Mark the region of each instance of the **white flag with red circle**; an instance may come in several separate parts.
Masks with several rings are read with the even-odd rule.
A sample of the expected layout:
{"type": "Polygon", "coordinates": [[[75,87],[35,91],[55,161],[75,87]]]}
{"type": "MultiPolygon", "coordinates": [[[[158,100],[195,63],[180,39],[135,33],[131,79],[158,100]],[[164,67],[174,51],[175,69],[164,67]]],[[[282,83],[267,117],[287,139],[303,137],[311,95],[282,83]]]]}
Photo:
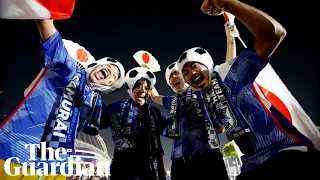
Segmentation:
{"type": "Polygon", "coordinates": [[[75,0],[0,0],[0,17],[3,19],[66,19],[72,16],[75,4],[75,0]]]}

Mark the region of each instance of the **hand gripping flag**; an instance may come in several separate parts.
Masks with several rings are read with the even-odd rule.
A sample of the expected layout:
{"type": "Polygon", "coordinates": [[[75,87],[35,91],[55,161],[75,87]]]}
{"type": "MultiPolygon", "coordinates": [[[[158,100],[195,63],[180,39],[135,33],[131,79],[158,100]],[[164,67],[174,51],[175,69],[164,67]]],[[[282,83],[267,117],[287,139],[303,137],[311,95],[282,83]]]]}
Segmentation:
{"type": "Polygon", "coordinates": [[[0,17],[3,19],[66,19],[72,16],[75,4],[75,0],[0,0],[0,17]]]}
{"type": "Polygon", "coordinates": [[[238,37],[238,38],[245,48],[247,48],[247,47],[241,38],[239,32],[234,23],[235,16],[227,12],[223,12],[225,13],[223,15],[225,20],[229,23],[229,27],[231,30],[230,35],[233,37],[238,37]]]}

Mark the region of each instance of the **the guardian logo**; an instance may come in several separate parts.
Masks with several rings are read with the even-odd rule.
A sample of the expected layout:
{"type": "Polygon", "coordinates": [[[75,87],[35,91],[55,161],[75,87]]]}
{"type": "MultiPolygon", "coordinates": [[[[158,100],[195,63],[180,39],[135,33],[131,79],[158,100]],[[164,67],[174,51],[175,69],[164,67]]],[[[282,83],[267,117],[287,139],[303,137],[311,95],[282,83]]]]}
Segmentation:
{"type": "Polygon", "coordinates": [[[101,176],[107,174],[108,166],[107,162],[97,162],[96,165],[91,162],[79,162],[80,158],[70,157],[67,153],[67,149],[63,148],[54,149],[50,147],[47,148],[45,142],[41,142],[40,144],[25,144],[25,149],[28,149],[30,152],[30,159],[29,157],[30,162],[20,162],[20,159],[16,157],[12,157],[7,159],[4,164],[4,169],[7,175],[14,176],[24,175],[25,176],[53,176],[59,174],[66,176],[79,175],[79,176],[83,175],[87,175],[92,176],[95,174],[101,176]],[[35,156],[36,148],[39,148],[41,152],[41,158],[36,158],[35,156]],[[11,163],[13,160],[22,165],[15,165],[12,167],[11,163]],[[85,166],[89,167],[89,171],[81,169],[85,166]],[[59,169],[59,173],[56,172],[57,169],[59,169]],[[40,162],[44,160],[46,162],[40,162]],[[94,170],[96,166],[96,171],[94,170]]]}

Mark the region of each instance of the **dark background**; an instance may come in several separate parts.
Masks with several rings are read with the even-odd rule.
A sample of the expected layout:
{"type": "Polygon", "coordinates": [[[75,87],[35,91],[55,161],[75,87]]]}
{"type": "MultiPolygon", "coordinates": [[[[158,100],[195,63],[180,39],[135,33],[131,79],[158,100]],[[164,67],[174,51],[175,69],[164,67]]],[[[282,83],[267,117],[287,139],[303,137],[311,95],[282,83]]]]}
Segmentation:
{"type": "MultiPolygon", "coordinates": [[[[200,12],[201,0],[185,1],[179,0],[145,1],[141,0],[131,1],[99,1],[95,0],[85,1],[77,1],[73,16],[69,20],[56,21],[55,25],[60,32],[63,38],[72,40],[84,46],[97,59],[107,56],[120,60],[128,70],[138,65],[132,57],[137,50],[147,50],[157,58],[162,68],[162,72],[157,73],[157,90],[165,96],[174,94],[166,83],[164,76],[165,69],[171,62],[175,61],[184,50],[197,46],[201,46],[210,52],[216,64],[224,63],[225,58],[226,42],[223,17],[209,17],[200,12]]],[[[316,124],[320,126],[319,99],[319,79],[317,61],[318,41],[316,25],[318,25],[316,11],[311,10],[314,5],[307,1],[296,3],[286,0],[244,0],[243,2],[258,8],[275,18],[287,29],[287,35],[272,57],[271,64],[286,85],[307,113],[316,124]]],[[[40,70],[42,63],[39,54],[39,36],[34,20],[0,20],[0,27],[1,31],[0,38],[1,42],[0,89],[5,90],[0,96],[0,115],[2,116],[19,101],[24,90],[32,81],[40,70]]],[[[124,100],[129,96],[123,87],[122,89],[114,94],[104,96],[104,103],[110,103],[119,100],[124,100]]],[[[242,23],[236,20],[236,24],[243,40],[247,45],[253,42],[254,38],[250,32],[244,27],[242,23]]],[[[166,151],[165,162],[168,171],[170,167],[170,154],[173,141],[163,138],[163,142],[166,151]]],[[[111,157],[113,153],[113,144],[110,131],[106,130],[101,133],[105,140],[111,157]]],[[[237,53],[244,49],[237,39],[237,53]]],[[[221,144],[227,143],[224,136],[221,144]]]]}

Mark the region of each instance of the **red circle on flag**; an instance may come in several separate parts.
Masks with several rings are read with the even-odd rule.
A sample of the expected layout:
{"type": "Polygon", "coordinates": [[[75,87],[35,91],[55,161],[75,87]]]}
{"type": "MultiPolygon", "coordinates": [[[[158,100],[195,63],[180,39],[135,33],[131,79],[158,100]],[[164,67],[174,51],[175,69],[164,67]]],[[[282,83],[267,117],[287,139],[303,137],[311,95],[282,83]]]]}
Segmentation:
{"type": "Polygon", "coordinates": [[[224,12],[223,17],[224,15],[224,19],[228,22],[229,22],[229,18],[226,12],[224,12]]]}
{"type": "Polygon", "coordinates": [[[78,49],[76,53],[77,53],[77,57],[80,62],[87,62],[88,60],[88,53],[83,50],[85,49],[78,49]]]}
{"type": "Polygon", "coordinates": [[[150,55],[149,57],[148,53],[143,53],[142,58],[144,62],[148,64],[150,59],[150,55]]]}

